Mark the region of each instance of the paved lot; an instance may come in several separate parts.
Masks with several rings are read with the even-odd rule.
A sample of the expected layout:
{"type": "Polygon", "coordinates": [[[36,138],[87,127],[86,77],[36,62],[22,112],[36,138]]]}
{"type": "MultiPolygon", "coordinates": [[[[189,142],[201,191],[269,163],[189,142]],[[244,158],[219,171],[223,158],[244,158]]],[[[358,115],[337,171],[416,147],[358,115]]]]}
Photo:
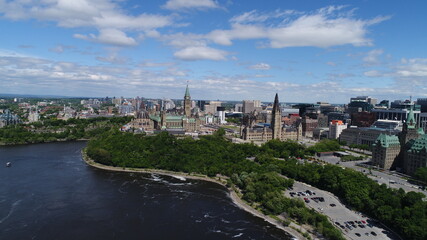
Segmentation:
{"type": "Polygon", "coordinates": [[[389,231],[384,228],[379,224],[359,213],[353,211],[344,206],[333,194],[318,189],[309,185],[297,181],[296,180],[292,191],[286,191],[285,196],[290,197],[290,192],[305,192],[308,190],[315,193],[315,195],[307,196],[293,196],[293,198],[299,198],[303,200],[306,198],[310,200],[306,205],[323,214],[329,217],[332,222],[338,228],[342,230],[347,239],[373,240],[388,239],[400,239],[389,231]],[[345,222],[353,221],[356,227],[351,227],[351,229],[345,223],[345,222]],[[312,200],[316,197],[321,197],[325,200],[322,202],[312,200]],[[367,223],[356,224],[356,221],[363,221],[367,223]]]}

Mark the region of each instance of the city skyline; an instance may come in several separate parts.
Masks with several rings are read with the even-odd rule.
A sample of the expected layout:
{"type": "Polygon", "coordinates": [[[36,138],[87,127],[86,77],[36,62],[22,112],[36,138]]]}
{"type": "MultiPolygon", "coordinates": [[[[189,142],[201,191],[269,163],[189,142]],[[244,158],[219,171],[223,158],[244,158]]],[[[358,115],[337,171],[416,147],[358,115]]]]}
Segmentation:
{"type": "Polygon", "coordinates": [[[3,31],[0,50],[0,75],[1,93],[12,94],[57,95],[84,97],[121,96],[141,96],[149,98],[182,98],[188,80],[193,99],[216,99],[227,100],[258,99],[271,103],[274,93],[278,92],[283,102],[309,102],[326,101],[332,103],[346,103],[351,96],[368,95],[380,100],[385,99],[391,100],[427,97],[427,51],[423,45],[427,39],[424,29],[427,18],[423,12],[427,3],[415,0],[411,5],[386,1],[307,1],[303,4],[289,1],[269,1],[260,3],[256,1],[205,0],[131,1],[88,0],[72,1],[0,1],[0,25],[3,31]]]}

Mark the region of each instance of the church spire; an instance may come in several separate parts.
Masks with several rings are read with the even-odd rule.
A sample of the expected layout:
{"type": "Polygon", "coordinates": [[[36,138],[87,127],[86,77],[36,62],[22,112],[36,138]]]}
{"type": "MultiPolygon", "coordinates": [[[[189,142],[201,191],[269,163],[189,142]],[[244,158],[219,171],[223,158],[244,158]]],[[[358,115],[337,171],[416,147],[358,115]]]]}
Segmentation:
{"type": "Polygon", "coordinates": [[[276,93],[272,111],[271,125],[272,133],[272,138],[275,139],[281,139],[281,132],[282,128],[281,119],[281,113],[279,101],[278,96],[278,94],[276,93]]]}
{"type": "Polygon", "coordinates": [[[280,106],[278,97],[278,93],[276,93],[274,102],[273,107],[273,113],[276,112],[280,112],[280,106]]]}

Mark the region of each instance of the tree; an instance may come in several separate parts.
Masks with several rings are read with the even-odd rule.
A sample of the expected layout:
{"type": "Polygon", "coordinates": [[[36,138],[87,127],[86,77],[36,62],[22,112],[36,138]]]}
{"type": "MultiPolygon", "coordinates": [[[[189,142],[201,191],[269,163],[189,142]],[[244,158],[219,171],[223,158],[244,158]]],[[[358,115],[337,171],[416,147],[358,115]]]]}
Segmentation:
{"type": "Polygon", "coordinates": [[[426,185],[427,183],[427,167],[420,167],[422,168],[418,168],[415,173],[414,177],[419,180],[425,183],[426,185]]]}

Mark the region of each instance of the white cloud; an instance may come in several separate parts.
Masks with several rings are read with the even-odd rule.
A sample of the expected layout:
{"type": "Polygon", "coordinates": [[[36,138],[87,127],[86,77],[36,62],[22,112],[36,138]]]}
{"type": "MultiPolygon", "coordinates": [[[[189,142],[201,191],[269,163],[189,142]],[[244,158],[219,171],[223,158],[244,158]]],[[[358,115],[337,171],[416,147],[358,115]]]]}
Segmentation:
{"type": "Polygon", "coordinates": [[[343,8],[342,6],[322,8],[313,13],[295,13],[291,11],[290,12],[276,15],[284,19],[278,24],[269,24],[264,23],[269,19],[269,16],[258,14],[255,10],[232,18],[231,22],[233,23],[230,30],[215,30],[207,34],[205,37],[218,44],[225,45],[231,45],[233,40],[238,39],[268,39],[266,46],[274,48],[297,47],[309,46],[322,48],[349,44],[356,46],[368,46],[372,45],[372,40],[366,37],[368,32],[367,28],[372,25],[376,24],[388,19],[388,17],[377,17],[373,19],[364,20],[352,18],[352,14],[345,12],[340,12],[343,8]],[[296,18],[288,18],[287,15],[296,16],[296,18]]]}
{"type": "Polygon", "coordinates": [[[269,64],[263,63],[260,63],[253,65],[249,67],[250,69],[259,70],[267,70],[271,69],[271,66],[269,64]]]}
{"type": "Polygon", "coordinates": [[[64,27],[82,27],[113,28],[139,30],[148,30],[167,26],[173,24],[172,17],[153,14],[149,14],[143,13],[136,16],[126,15],[119,5],[111,0],[47,0],[42,2],[32,1],[25,1],[3,2],[0,9],[0,13],[3,13],[5,18],[17,20],[20,19],[32,19],[52,21],[57,22],[58,25],[64,27]]]}
{"type": "Polygon", "coordinates": [[[427,59],[425,58],[416,58],[412,59],[402,59],[401,61],[401,65],[397,66],[396,69],[396,74],[398,77],[411,78],[409,77],[417,78],[421,77],[425,80],[427,80],[427,59]]]}
{"type": "Polygon", "coordinates": [[[381,49],[376,49],[369,51],[363,59],[363,61],[366,63],[364,64],[370,66],[374,65],[378,65],[380,62],[379,58],[383,53],[384,51],[381,49]]]}
{"type": "Polygon", "coordinates": [[[100,57],[96,57],[97,60],[103,62],[115,64],[125,64],[127,63],[129,59],[124,57],[120,57],[114,54],[112,55],[111,55],[104,57],[98,56],[100,57]]]}
{"type": "Polygon", "coordinates": [[[219,7],[217,3],[215,1],[211,0],[169,0],[166,4],[162,6],[163,8],[171,10],[177,10],[196,9],[202,9],[217,8],[219,7]]]}
{"type": "Polygon", "coordinates": [[[109,28],[111,29],[101,29],[99,35],[97,36],[90,34],[91,35],[74,34],[74,37],[77,38],[105,44],[108,44],[120,46],[133,46],[137,45],[137,42],[132,37],[128,37],[125,33],[119,30],[109,28]]]}
{"type": "Polygon", "coordinates": [[[382,73],[376,70],[369,70],[371,71],[364,72],[364,75],[368,77],[379,77],[383,75],[382,73]]]}
{"type": "Polygon", "coordinates": [[[192,61],[197,60],[213,60],[217,61],[222,60],[226,60],[226,57],[228,53],[225,51],[220,50],[204,46],[198,46],[194,47],[187,47],[174,53],[174,57],[184,60],[192,61]]]}
{"type": "Polygon", "coordinates": [[[207,45],[207,41],[202,37],[204,36],[197,34],[193,34],[175,33],[177,34],[164,35],[160,37],[161,40],[167,42],[167,44],[176,48],[184,48],[194,46],[205,46],[207,45]]]}
{"type": "Polygon", "coordinates": [[[207,34],[206,38],[218,44],[225,45],[232,45],[232,39],[239,39],[243,40],[248,39],[258,39],[263,38],[267,35],[266,29],[260,26],[253,25],[249,25],[233,24],[231,30],[215,30],[207,34]]]}
{"type": "Polygon", "coordinates": [[[230,22],[235,23],[242,24],[255,23],[266,22],[267,20],[281,18],[285,18],[283,17],[299,14],[302,12],[298,12],[294,10],[285,10],[283,11],[279,9],[276,10],[271,12],[265,13],[260,13],[256,10],[251,10],[253,11],[246,12],[240,15],[235,16],[230,19],[230,22]]]}
{"type": "Polygon", "coordinates": [[[54,47],[49,49],[49,51],[57,53],[62,53],[67,49],[71,49],[75,48],[74,46],[58,45],[54,47]]]}
{"type": "Polygon", "coordinates": [[[170,67],[176,65],[174,62],[157,62],[145,61],[141,63],[140,62],[139,66],[144,67],[170,67]]]}
{"type": "MultiPolygon", "coordinates": [[[[150,14],[144,13],[137,15],[128,15],[114,0],[52,0],[30,1],[23,0],[21,1],[0,1],[0,15],[7,19],[17,20],[30,19],[34,19],[42,21],[49,21],[56,22],[58,26],[70,28],[89,27],[98,29],[102,29],[98,38],[99,42],[116,44],[121,45],[132,45],[137,44],[133,40],[124,36],[126,31],[146,31],[153,35],[155,29],[173,25],[173,17],[155,14],[150,14]],[[113,29],[120,35],[111,41],[103,37],[104,34],[114,33],[110,30],[108,33],[109,29],[113,29]]],[[[85,37],[82,35],[75,35],[76,37],[94,41],[93,37],[85,37]]]]}
{"type": "Polygon", "coordinates": [[[336,63],[331,61],[330,61],[325,64],[332,66],[336,66],[336,63]]]}
{"type": "MultiPolygon", "coordinates": [[[[335,103],[346,103],[350,95],[372,95],[379,98],[396,99],[411,95],[416,96],[426,96],[427,83],[424,71],[427,69],[427,59],[408,59],[402,62],[395,70],[396,78],[399,70],[409,71],[413,74],[404,74],[397,83],[383,84],[379,87],[352,87],[346,86],[344,81],[325,81],[312,84],[302,84],[296,79],[276,80],[274,76],[262,75],[224,75],[220,73],[213,73],[209,76],[193,79],[189,71],[181,69],[168,63],[158,63],[159,68],[149,69],[143,68],[139,65],[126,64],[121,66],[113,65],[87,66],[71,62],[58,62],[32,57],[11,54],[5,55],[0,55],[0,83],[3,92],[14,93],[24,92],[38,94],[59,94],[77,96],[138,96],[151,97],[156,98],[166,96],[173,98],[183,97],[179,93],[185,90],[185,80],[191,80],[192,95],[198,99],[227,99],[231,100],[254,99],[260,99],[264,101],[272,101],[277,90],[281,101],[298,102],[312,102],[323,100],[335,103]],[[257,79],[270,77],[268,83],[257,79]],[[81,88],[82,84],[86,88],[81,88]]],[[[157,63],[147,63],[146,66],[157,66],[157,63]]]]}

